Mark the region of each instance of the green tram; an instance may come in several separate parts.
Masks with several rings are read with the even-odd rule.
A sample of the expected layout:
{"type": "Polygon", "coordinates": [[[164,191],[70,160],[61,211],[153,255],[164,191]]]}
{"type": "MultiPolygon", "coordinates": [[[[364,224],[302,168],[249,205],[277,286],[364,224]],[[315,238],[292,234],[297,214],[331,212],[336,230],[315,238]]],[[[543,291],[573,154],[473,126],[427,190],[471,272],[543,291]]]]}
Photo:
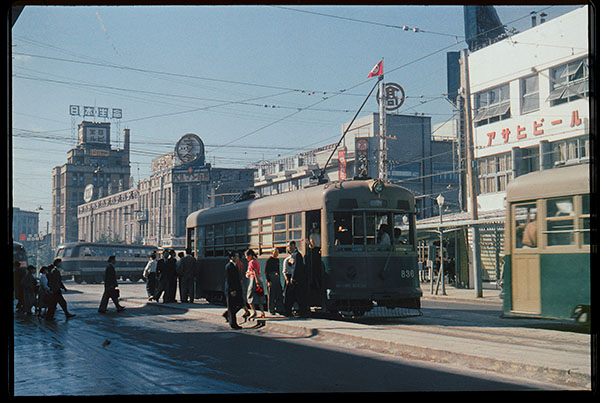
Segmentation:
{"type": "Polygon", "coordinates": [[[507,186],[506,204],[504,286],[504,316],[533,317],[560,319],[575,319],[581,322],[589,322],[591,318],[590,261],[590,202],[589,163],[533,172],[519,177],[507,186]]]}
{"type": "Polygon", "coordinates": [[[223,289],[227,251],[251,248],[258,254],[263,274],[266,260],[270,256],[274,248],[278,248],[280,269],[287,254],[286,245],[293,239],[304,258],[309,280],[308,301],[312,310],[359,316],[371,311],[374,307],[420,309],[421,292],[418,277],[415,225],[415,203],[413,194],[408,190],[396,185],[385,184],[377,179],[333,182],[262,198],[254,198],[195,212],[187,217],[187,245],[198,258],[201,267],[196,296],[205,298],[212,303],[224,303],[223,289]],[[320,234],[320,248],[309,248],[307,240],[315,230],[320,234]],[[400,231],[400,226],[407,229],[400,231]]]}

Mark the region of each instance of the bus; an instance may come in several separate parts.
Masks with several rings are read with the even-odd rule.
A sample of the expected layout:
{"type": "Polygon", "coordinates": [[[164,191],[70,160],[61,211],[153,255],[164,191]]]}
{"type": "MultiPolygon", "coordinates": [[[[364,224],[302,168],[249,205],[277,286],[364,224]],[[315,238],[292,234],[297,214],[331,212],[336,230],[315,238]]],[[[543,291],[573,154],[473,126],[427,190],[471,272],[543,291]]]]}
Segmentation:
{"type": "Polygon", "coordinates": [[[579,322],[589,322],[591,317],[590,260],[590,201],[589,164],[579,164],[530,173],[517,178],[507,187],[506,202],[504,285],[505,296],[503,310],[505,316],[533,317],[575,320],[579,322]]]}
{"type": "Polygon", "coordinates": [[[72,277],[78,283],[84,282],[89,283],[101,283],[104,279],[104,272],[107,265],[107,258],[113,254],[116,258],[115,269],[118,277],[135,282],[139,280],[152,252],[158,249],[154,246],[81,242],[60,244],[55,255],[62,260],[61,274],[66,277],[72,277]]]}
{"type": "Polygon", "coordinates": [[[187,247],[193,250],[202,268],[197,289],[210,303],[224,303],[224,269],[229,251],[251,248],[257,253],[262,270],[273,249],[278,247],[280,267],[287,254],[286,245],[293,240],[304,257],[307,270],[309,288],[308,292],[309,306],[315,310],[359,317],[377,307],[379,311],[386,309],[405,308],[412,310],[420,310],[421,291],[418,276],[416,240],[415,196],[407,189],[378,180],[367,179],[327,183],[262,198],[255,198],[194,212],[187,217],[187,247]],[[312,231],[319,231],[321,247],[310,249],[307,241],[312,231]]]}

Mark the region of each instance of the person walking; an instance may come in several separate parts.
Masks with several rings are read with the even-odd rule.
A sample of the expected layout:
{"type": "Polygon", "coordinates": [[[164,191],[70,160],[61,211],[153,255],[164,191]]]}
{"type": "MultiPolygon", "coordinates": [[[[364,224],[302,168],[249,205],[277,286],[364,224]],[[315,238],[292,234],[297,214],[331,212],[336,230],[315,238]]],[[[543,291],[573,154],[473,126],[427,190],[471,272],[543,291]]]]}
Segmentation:
{"type": "Polygon", "coordinates": [[[100,313],[105,313],[107,309],[108,300],[111,298],[117,309],[117,312],[121,312],[126,308],[120,305],[118,300],[120,292],[119,292],[117,279],[114,265],[116,261],[115,255],[108,257],[108,264],[105,270],[104,281],[104,293],[103,293],[98,311],[100,313]]]}
{"type": "Polygon", "coordinates": [[[28,316],[32,314],[31,309],[35,306],[36,296],[37,281],[34,276],[36,269],[34,266],[30,265],[27,267],[27,271],[21,281],[22,286],[23,306],[23,310],[28,316]]]}
{"type": "Polygon", "coordinates": [[[260,264],[257,259],[256,253],[252,249],[248,249],[245,253],[248,264],[246,276],[249,280],[247,295],[247,301],[253,313],[249,317],[250,320],[257,316],[256,307],[258,306],[261,312],[260,318],[265,318],[264,307],[266,302],[266,298],[264,294],[264,290],[261,279],[260,264]]]}
{"type": "Polygon", "coordinates": [[[225,279],[225,287],[224,287],[227,305],[226,317],[231,328],[234,329],[239,329],[242,327],[237,324],[236,313],[245,306],[242,296],[242,289],[239,272],[237,264],[241,259],[240,252],[234,251],[229,254],[230,259],[225,268],[226,272],[225,279]]]}
{"type": "Polygon", "coordinates": [[[265,273],[267,281],[268,297],[268,309],[271,314],[280,313],[284,312],[282,287],[281,282],[280,275],[279,258],[278,260],[279,252],[278,248],[273,248],[271,256],[267,259],[265,267],[265,273]]]}
{"type": "Polygon", "coordinates": [[[64,312],[67,319],[74,317],[76,315],[68,311],[67,303],[62,294],[62,291],[68,292],[62,281],[62,277],[60,273],[60,268],[62,264],[62,259],[56,258],[50,267],[48,275],[48,285],[50,289],[50,299],[46,316],[46,320],[54,321],[54,316],[56,309],[56,305],[59,304],[64,312]]]}
{"type": "Polygon", "coordinates": [[[148,297],[148,300],[152,300],[153,297],[156,291],[157,275],[157,269],[156,252],[154,251],[150,254],[150,259],[144,269],[143,273],[143,277],[146,281],[146,289],[148,297]]]}
{"type": "Polygon", "coordinates": [[[194,297],[194,280],[197,269],[197,264],[196,260],[191,253],[191,249],[187,248],[186,251],[186,255],[179,259],[177,263],[177,274],[179,278],[179,287],[180,301],[183,303],[193,303],[194,297]]]}
{"type": "Polygon", "coordinates": [[[163,303],[167,301],[166,291],[168,287],[167,264],[168,254],[169,256],[168,250],[163,250],[161,257],[157,262],[157,285],[156,292],[152,298],[154,301],[159,302],[160,297],[163,296],[163,303]]]}

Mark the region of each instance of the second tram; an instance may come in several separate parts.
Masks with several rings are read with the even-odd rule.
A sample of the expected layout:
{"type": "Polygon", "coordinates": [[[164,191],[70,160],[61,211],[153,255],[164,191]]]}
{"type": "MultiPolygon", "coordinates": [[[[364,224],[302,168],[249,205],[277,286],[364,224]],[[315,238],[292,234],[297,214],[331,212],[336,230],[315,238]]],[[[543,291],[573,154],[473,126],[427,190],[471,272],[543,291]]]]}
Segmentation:
{"type": "Polygon", "coordinates": [[[243,201],[195,212],[187,218],[187,246],[194,251],[201,264],[202,272],[197,290],[211,302],[223,302],[224,270],[228,251],[252,248],[258,254],[263,272],[265,262],[274,248],[279,248],[280,264],[287,255],[286,246],[293,239],[304,257],[308,276],[308,293],[309,305],[318,310],[360,316],[376,307],[420,309],[421,290],[418,277],[415,218],[415,200],[412,193],[403,187],[370,180],[332,182],[277,195],[243,201]],[[320,248],[310,248],[307,241],[313,231],[320,233],[320,248]],[[401,232],[401,226],[409,229],[401,232]]]}
{"type": "Polygon", "coordinates": [[[517,178],[507,187],[505,237],[505,261],[503,274],[504,286],[504,315],[509,316],[520,316],[562,319],[576,319],[582,322],[589,322],[591,315],[590,260],[590,200],[589,163],[530,173],[517,178]]]}
{"type": "Polygon", "coordinates": [[[151,253],[156,250],[156,247],[147,245],[108,244],[84,242],[75,242],[59,245],[57,250],[56,257],[62,259],[62,271],[63,275],[68,277],[72,276],[77,283],[84,281],[88,283],[99,283],[103,281],[108,257],[112,255],[116,255],[116,261],[115,268],[118,276],[134,281],[138,281],[142,276],[143,270],[149,259],[151,253]]]}

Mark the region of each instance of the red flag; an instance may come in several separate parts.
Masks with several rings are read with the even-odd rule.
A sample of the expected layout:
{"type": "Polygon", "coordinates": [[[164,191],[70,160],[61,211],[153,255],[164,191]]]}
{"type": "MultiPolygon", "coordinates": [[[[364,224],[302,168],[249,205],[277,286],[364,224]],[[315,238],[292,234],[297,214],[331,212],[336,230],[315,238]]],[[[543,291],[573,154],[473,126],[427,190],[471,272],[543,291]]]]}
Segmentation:
{"type": "Polygon", "coordinates": [[[383,65],[382,67],[383,60],[382,60],[376,64],[370,72],[368,76],[368,78],[381,75],[383,74],[383,65]]]}

